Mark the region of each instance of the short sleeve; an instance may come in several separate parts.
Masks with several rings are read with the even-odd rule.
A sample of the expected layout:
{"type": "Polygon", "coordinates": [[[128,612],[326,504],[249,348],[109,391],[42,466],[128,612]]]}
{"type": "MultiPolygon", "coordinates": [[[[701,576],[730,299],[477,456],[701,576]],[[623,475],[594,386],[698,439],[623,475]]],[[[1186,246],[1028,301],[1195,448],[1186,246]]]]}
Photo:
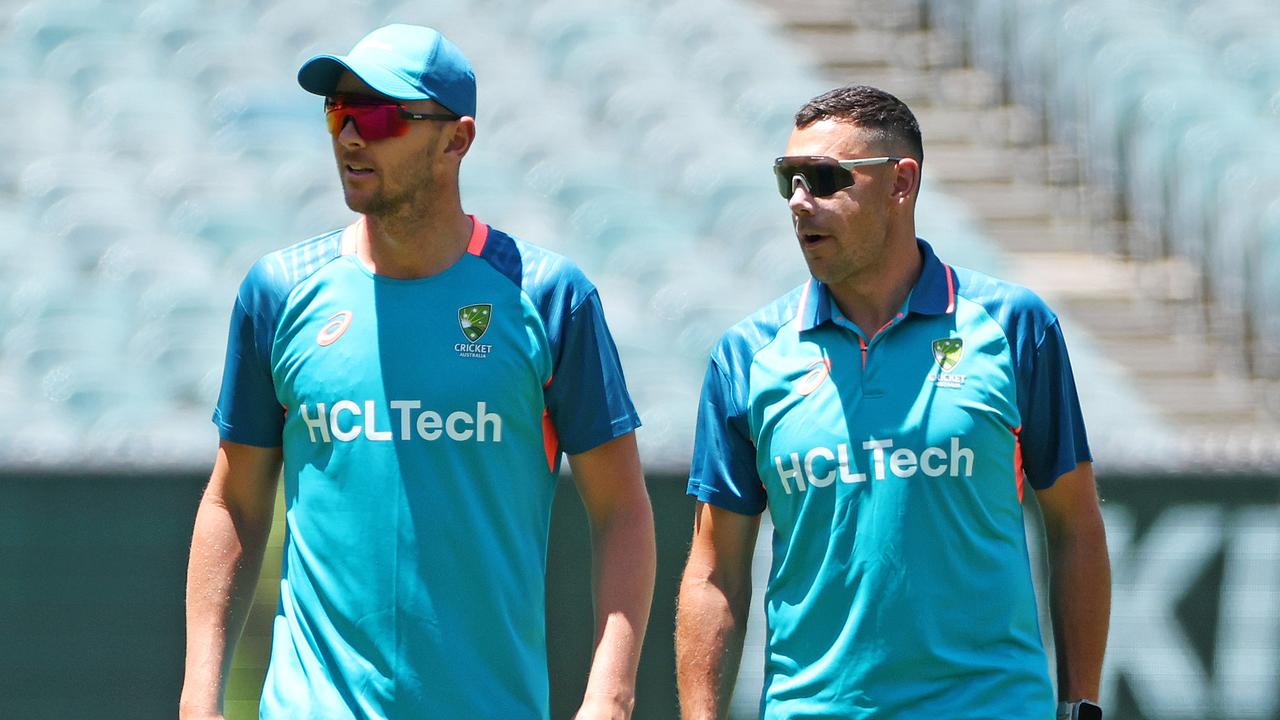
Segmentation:
{"type": "Polygon", "coordinates": [[[584,452],[636,429],[640,422],[627,389],[616,347],[606,323],[598,292],[594,288],[569,312],[560,330],[558,350],[555,354],[552,376],[545,392],[547,408],[562,449],[571,455],[584,452]]]}
{"type": "Polygon", "coordinates": [[[1022,424],[1020,434],[1024,472],[1032,487],[1041,490],[1052,486],[1060,476],[1074,469],[1079,463],[1091,460],[1082,414],[1068,354],[1059,323],[1056,318],[1046,326],[1033,354],[1029,377],[1019,401],[1022,424]]]}
{"type": "Polygon", "coordinates": [[[257,285],[261,273],[255,268],[242,285],[232,312],[220,395],[213,416],[213,421],[219,428],[221,438],[232,442],[263,447],[278,447],[282,445],[284,410],[277,399],[272,375],[270,355],[275,315],[263,300],[265,295],[257,285]]]}
{"type": "Polygon", "coordinates": [[[687,493],[704,502],[746,515],[762,513],[768,503],[755,463],[755,447],[749,436],[749,427],[743,408],[746,404],[737,402],[734,384],[713,357],[708,365],[702,389],[697,421],[694,452],[687,493]]]}

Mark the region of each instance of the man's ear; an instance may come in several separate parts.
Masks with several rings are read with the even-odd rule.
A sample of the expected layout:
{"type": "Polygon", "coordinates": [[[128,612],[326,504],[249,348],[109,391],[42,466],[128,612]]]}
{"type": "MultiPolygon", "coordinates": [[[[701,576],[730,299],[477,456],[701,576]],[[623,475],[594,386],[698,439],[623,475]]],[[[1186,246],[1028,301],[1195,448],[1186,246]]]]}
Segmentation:
{"type": "Polygon", "coordinates": [[[908,199],[914,196],[919,188],[921,180],[921,165],[916,159],[908,157],[898,161],[896,165],[896,172],[893,183],[892,195],[895,200],[908,199]]]}
{"type": "Polygon", "coordinates": [[[466,155],[473,143],[476,135],[476,130],[474,118],[464,115],[454,126],[453,133],[444,149],[445,153],[457,155],[460,159],[466,155]]]}

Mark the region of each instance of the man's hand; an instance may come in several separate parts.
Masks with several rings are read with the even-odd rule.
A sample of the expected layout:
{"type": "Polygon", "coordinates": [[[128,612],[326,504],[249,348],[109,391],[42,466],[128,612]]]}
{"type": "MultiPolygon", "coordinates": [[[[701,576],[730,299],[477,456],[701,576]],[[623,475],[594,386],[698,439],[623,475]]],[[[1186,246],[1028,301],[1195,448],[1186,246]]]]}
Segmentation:
{"type": "Polygon", "coordinates": [[[574,720],[628,720],[631,716],[634,705],[634,697],[624,699],[614,696],[588,692],[584,697],[582,705],[574,716],[574,720]]]}
{"type": "Polygon", "coordinates": [[[180,709],[179,716],[179,720],[225,720],[225,716],[218,713],[205,713],[203,712],[194,714],[180,709]]]}

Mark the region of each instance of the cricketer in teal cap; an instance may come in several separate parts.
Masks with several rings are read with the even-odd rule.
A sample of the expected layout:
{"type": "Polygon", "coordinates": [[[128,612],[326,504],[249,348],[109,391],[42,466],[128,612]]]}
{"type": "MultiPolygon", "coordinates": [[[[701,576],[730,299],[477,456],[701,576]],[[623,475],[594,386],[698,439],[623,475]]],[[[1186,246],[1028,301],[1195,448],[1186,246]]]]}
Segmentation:
{"type": "Polygon", "coordinates": [[[476,117],[476,84],[471,64],[459,48],[438,31],[428,27],[400,24],[392,24],[374,30],[358,42],[346,56],[321,54],[313,57],[303,64],[298,74],[298,82],[306,91],[323,96],[331,95],[343,70],[349,70],[377,92],[392,98],[403,100],[434,100],[457,115],[476,117]]]}

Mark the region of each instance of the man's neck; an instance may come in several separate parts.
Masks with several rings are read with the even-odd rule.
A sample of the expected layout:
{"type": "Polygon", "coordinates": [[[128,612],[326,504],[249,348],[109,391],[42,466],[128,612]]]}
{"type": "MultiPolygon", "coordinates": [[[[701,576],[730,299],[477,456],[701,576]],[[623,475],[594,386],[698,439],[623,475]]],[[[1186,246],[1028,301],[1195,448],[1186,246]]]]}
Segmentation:
{"type": "Polygon", "coordinates": [[[449,210],[441,212],[430,212],[411,217],[403,215],[385,216],[365,216],[365,230],[357,247],[358,256],[377,274],[398,279],[416,279],[436,275],[448,269],[464,254],[472,231],[472,219],[463,213],[460,207],[455,206],[449,210]]]}
{"type": "Polygon", "coordinates": [[[880,266],[868,270],[837,285],[828,285],[832,298],[842,313],[860,329],[868,340],[894,319],[910,294],[921,273],[923,262],[913,235],[908,242],[905,238],[895,241],[880,266]]]}

